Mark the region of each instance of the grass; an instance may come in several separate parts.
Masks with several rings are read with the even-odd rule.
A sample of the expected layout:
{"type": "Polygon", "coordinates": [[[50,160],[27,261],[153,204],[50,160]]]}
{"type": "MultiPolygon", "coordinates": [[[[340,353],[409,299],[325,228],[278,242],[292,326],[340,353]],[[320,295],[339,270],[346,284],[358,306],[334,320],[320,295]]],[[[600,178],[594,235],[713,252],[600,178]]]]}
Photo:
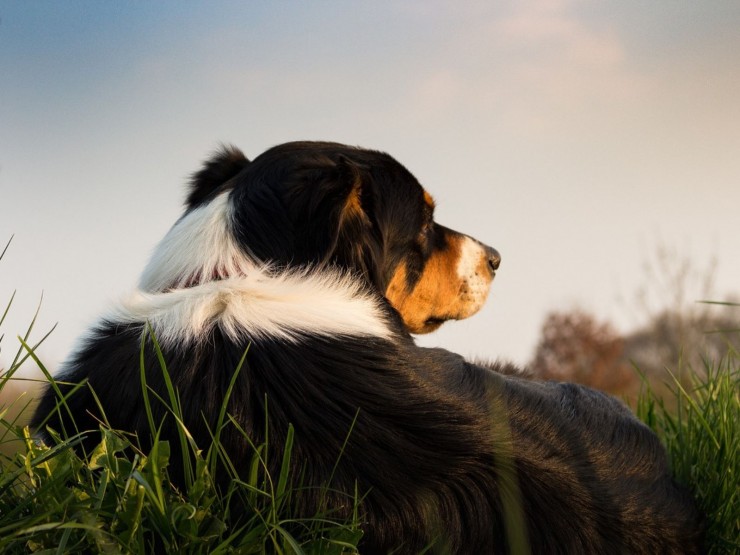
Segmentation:
{"type": "Polygon", "coordinates": [[[673,472],[677,480],[688,487],[695,497],[707,520],[707,549],[710,554],[740,553],[740,353],[731,347],[722,361],[705,361],[704,372],[698,373],[691,370],[677,374],[667,371],[669,377],[667,397],[657,397],[645,380],[637,405],[637,416],[646,423],[659,435],[666,447],[673,472]]]}
{"type": "MultiPolygon", "coordinates": [[[[23,447],[11,457],[2,457],[0,478],[0,550],[3,554],[26,553],[203,553],[354,554],[361,535],[357,495],[347,496],[355,511],[350,519],[336,518],[330,507],[310,518],[295,518],[292,503],[294,496],[302,487],[288,471],[291,460],[293,434],[291,429],[283,446],[253,445],[247,480],[237,479],[233,464],[219,447],[217,430],[210,446],[201,451],[182,425],[179,439],[187,447],[191,464],[184,488],[178,489],[169,482],[170,444],[156,438],[149,453],[140,452],[125,433],[101,425],[99,430],[54,437],[53,445],[48,446],[33,439],[28,428],[3,419],[1,435],[10,435],[22,439],[23,447]],[[85,434],[99,433],[100,441],[91,453],[79,453],[76,449],[85,434]],[[231,473],[228,488],[224,491],[216,486],[215,474],[218,468],[231,473]],[[279,476],[273,476],[266,470],[271,456],[281,457],[279,476]]],[[[220,428],[235,425],[223,410],[220,428]]],[[[175,403],[169,416],[179,419],[175,403]]]]}

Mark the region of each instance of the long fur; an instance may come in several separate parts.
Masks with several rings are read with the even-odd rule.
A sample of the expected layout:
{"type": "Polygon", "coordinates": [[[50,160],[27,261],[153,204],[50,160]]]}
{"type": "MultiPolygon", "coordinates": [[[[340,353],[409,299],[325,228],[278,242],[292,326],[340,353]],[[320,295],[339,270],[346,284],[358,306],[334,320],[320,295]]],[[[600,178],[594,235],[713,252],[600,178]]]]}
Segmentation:
{"type": "MultiPolygon", "coordinates": [[[[428,260],[448,261],[453,275],[462,279],[498,268],[498,253],[487,247],[473,249],[467,239],[428,220],[431,207],[418,183],[405,168],[385,154],[328,143],[294,143],[274,148],[250,163],[233,148],[212,159],[194,180],[185,213],[156,250],[136,292],[106,314],[64,366],[62,380],[88,383],[67,400],[80,430],[98,429],[98,398],[112,427],[133,431],[144,446],[151,439],[138,376],[142,345],[147,383],[160,397],[167,398],[156,350],[148,338],[150,327],[157,337],[184,409],[183,419],[199,446],[207,446],[231,378],[243,354],[248,352],[228,404],[228,411],[255,443],[263,442],[267,413],[271,445],[281,446],[290,424],[296,429],[291,472],[309,486],[295,495],[299,512],[311,516],[321,503],[351,511],[343,492],[361,492],[364,520],[363,554],[417,553],[434,543],[431,553],[484,554],[530,549],[532,553],[702,553],[702,525],[692,500],[670,477],[664,451],[658,440],[619,400],[574,384],[544,383],[528,379],[513,366],[473,364],[446,350],[419,348],[407,330],[407,311],[429,306],[425,299],[394,306],[385,295],[398,274],[401,293],[412,295],[430,271],[428,260]],[[459,253],[451,245],[468,245],[459,253]]],[[[242,474],[247,472],[251,449],[234,427],[225,427],[219,439],[242,474]]],[[[159,403],[153,404],[154,417],[176,450],[176,425],[159,403]]],[[[43,397],[34,419],[37,424],[56,406],[51,389],[43,397]]],[[[72,430],[73,423],[60,411],[49,420],[50,428],[72,430]]],[[[446,306],[428,315],[430,321],[445,319],[446,306]]],[[[183,480],[181,468],[173,467],[172,480],[183,480]]],[[[269,469],[277,473],[279,457],[272,457],[269,469]]],[[[95,445],[95,433],[88,433],[87,446],[95,445]]]]}
{"type": "Polygon", "coordinates": [[[218,327],[231,342],[263,338],[299,341],[302,336],[372,336],[387,338],[391,336],[386,323],[387,317],[377,298],[364,289],[362,284],[338,273],[329,272],[315,273],[304,271],[271,275],[269,270],[254,265],[245,275],[159,293],[135,292],[113,309],[106,319],[123,324],[149,323],[159,340],[169,345],[183,344],[184,348],[197,343],[211,333],[212,328],[218,327]]]}

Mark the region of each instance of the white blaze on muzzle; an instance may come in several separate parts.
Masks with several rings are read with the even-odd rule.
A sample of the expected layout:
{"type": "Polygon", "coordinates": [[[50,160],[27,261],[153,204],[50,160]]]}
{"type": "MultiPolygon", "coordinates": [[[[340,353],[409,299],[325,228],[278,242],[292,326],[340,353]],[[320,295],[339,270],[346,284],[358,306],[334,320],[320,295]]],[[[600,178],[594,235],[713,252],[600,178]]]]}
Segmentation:
{"type": "Polygon", "coordinates": [[[457,266],[457,274],[461,281],[460,292],[461,300],[465,309],[465,314],[461,317],[466,317],[478,311],[486,300],[494,275],[489,263],[489,252],[481,243],[465,235],[459,247],[460,253],[457,266]]]}

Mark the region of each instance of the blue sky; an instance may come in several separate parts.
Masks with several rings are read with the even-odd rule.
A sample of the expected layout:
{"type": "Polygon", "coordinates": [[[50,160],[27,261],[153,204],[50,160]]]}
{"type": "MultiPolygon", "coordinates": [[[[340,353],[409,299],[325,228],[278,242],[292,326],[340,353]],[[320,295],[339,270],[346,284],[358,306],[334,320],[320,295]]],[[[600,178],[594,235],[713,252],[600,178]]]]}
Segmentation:
{"type": "MultiPolygon", "coordinates": [[[[546,311],[581,306],[628,329],[639,323],[640,311],[631,300],[647,279],[643,267],[661,244],[702,272],[717,257],[715,297],[740,293],[740,4],[733,2],[658,1],[406,2],[27,2],[0,0],[0,244],[15,233],[13,244],[0,264],[0,302],[17,289],[0,356],[4,360],[44,292],[39,332],[59,322],[41,353],[53,368],[95,316],[134,285],[152,248],[179,215],[186,178],[220,142],[232,142],[253,157],[276,143],[300,139],[329,139],[387,151],[408,167],[437,199],[439,221],[498,248],[504,259],[487,306],[471,320],[449,324],[421,341],[468,355],[528,359],[546,311]]],[[[698,285],[687,296],[698,299],[703,293],[698,285]]],[[[654,303],[663,296],[655,284],[654,303]]]]}

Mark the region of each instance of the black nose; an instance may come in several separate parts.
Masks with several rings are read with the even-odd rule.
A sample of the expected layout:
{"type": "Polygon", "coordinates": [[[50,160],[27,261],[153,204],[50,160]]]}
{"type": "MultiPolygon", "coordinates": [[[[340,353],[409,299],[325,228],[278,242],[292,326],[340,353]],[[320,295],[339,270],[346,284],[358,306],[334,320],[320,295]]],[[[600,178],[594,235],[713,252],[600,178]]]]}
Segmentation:
{"type": "Polygon", "coordinates": [[[496,250],[490,247],[486,247],[486,252],[488,259],[488,264],[490,269],[492,273],[496,271],[499,267],[501,262],[501,258],[500,253],[496,250]]]}

